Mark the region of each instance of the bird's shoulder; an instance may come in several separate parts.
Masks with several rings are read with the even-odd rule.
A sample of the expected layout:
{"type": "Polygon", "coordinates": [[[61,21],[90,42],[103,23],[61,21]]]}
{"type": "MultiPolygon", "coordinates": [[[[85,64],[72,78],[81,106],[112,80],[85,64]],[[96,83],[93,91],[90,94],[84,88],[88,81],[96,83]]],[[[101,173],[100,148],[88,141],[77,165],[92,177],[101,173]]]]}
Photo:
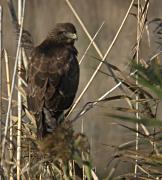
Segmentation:
{"type": "Polygon", "coordinates": [[[35,48],[34,49],[31,56],[31,61],[34,62],[32,61],[37,61],[41,62],[39,61],[46,59],[46,61],[48,60],[52,61],[56,61],[57,62],[63,60],[63,61],[67,60],[72,57],[70,56],[77,57],[78,52],[76,48],[72,45],[60,45],[54,44],[46,46],[41,44],[42,45],[40,45],[35,48]]]}
{"type": "Polygon", "coordinates": [[[54,75],[54,79],[55,79],[57,75],[61,76],[68,73],[70,69],[71,72],[72,63],[73,64],[77,64],[77,60],[76,55],[77,57],[77,51],[75,47],[73,46],[53,46],[53,48],[49,49],[49,52],[43,48],[43,50],[41,46],[37,46],[33,51],[29,65],[29,75],[30,73],[31,77],[36,76],[38,76],[39,80],[43,75],[43,78],[48,76],[48,77],[52,78],[54,75]]]}

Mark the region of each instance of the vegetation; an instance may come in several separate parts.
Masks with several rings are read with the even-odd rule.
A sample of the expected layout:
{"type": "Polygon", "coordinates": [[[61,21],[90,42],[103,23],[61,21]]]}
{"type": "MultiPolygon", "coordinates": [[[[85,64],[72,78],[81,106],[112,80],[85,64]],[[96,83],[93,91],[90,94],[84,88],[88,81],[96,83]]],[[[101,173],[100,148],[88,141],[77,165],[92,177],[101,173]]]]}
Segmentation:
{"type": "MultiPolygon", "coordinates": [[[[94,40],[104,25],[104,22],[94,36],[92,37],[69,0],[65,0],[68,6],[90,40],[90,44],[86,49],[80,61],[81,64],[91,46],[93,45],[99,57],[92,56],[99,63],[92,76],[81,93],[76,100],[74,104],[65,115],[65,121],[53,133],[42,140],[37,140],[36,135],[36,126],[32,116],[26,106],[26,94],[25,90],[26,82],[25,76],[27,67],[27,58],[28,60],[27,50],[32,50],[33,44],[31,36],[29,32],[23,29],[23,23],[25,7],[25,1],[19,1],[19,13],[17,18],[12,1],[8,1],[8,5],[12,16],[12,19],[18,41],[17,52],[13,69],[12,82],[10,76],[11,74],[9,66],[8,55],[5,49],[0,48],[2,53],[1,60],[5,60],[6,84],[8,96],[7,98],[1,94],[1,157],[1,163],[0,174],[2,179],[57,179],[84,179],[93,180],[101,179],[98,172],[93,171],[94,166],[91,160],[91,147],[88,139],[84,133],[76,133],[73,129],[73,123],[80,120],[83,117],[97,105],[106,104],[113,101],[119,101],[126,102],[127,106],[115,107],[114,109],[116,113],[104,113],[108,121],[112,117],[116,124],[128,130],[135,135],[133,140],[124,143],[117,146],[112,146],[114,149],[114,154],[108,163],[107,174],[103,179],[161,179],[162,177],[161,134],[162,120],[158,115],[158,111],[162,98],[162,67],[160,64],[160,50],[149,59],[144,59],[140,54],[142,38],[146,34],[149,41],[149,35],[148,26],[152,23],[157,25],[153,33],[159,37],[161,36],[162,20],[158,18],[152,20],[148,20],[148,13],[151,1],[147,0],[143,2],[132,0],[123,20],[109,47],[104,56],[94,40]],[[137,20],[137,32],[136,41],[132,50],[132,56],[129,65],[131,74],[108,62],[107,58],[120,34],[129,15],[137,20]],[[87,101],[77,113],[74,112],[76,106],[82,98],[99,71],[108,78],[112,78],[116,84],[114,87],[92,102],[87,101]],[[133,167],[131,171],[127,174],[115,175],[118,170],[118,166],[121,162],[125,162],[133,167]],[[117,89],[120,89],[120,94],[110,96],[110,93],[117,89]],[[18,94],[18,101],[13,99],[13,93],[18,94]],[[99,68],[103,65],[107,71],[103,71],[99,68]],[[132,8],[135,8],[135,13],[131,13],[132,8]],[[73,112],[75,117],[69,117],[73,112]],[[7,101],[7,107],[4,106],[7,101]],[[15,85],[16,80],[19,82],[15,85]]],[[[160,37],[157,42],[161,48],[160,37]]],[[[1,42],[3,37],[1,33],[1,42]]],[[[3,67],[1,63],[1,72],[3,67]]]]}

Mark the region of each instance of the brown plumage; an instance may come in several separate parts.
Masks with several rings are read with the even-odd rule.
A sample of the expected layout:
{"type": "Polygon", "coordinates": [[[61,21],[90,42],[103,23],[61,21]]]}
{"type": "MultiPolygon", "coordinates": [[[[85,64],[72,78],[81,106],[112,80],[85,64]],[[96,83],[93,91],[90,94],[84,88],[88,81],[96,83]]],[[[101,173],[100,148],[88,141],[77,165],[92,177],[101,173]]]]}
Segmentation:
{"type": "Polygon", "coordinates": [[[74,42],[77,38],[76,31],[75,27],[70,23],[61,23],[56,25],[56,26],[53,30],[42,43],[33,50],[31,59],[29,63],[28,80],[27,101],[29,110],[34,116],[36,120],[37,128],[37,134],[38,138],[41,138],[52,132],[58,125],[62,118],[63,111],[69,108],[72,104],[78,87],[79,79],[79,67],[77,59],[77,51],[74,46],[74,42]]]}

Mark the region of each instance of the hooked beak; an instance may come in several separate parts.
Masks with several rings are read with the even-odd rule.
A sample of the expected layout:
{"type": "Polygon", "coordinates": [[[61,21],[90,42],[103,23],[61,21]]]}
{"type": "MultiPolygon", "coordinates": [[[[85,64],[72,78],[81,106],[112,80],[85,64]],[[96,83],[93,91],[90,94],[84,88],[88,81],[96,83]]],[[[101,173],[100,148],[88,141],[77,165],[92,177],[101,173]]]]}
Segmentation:
{"type": "Polygon", "coordinates": [[[78,37],[76,33],[72,33],[68,32],[66,33],[66,37],[74,40],[78,40],[78,37]]]}

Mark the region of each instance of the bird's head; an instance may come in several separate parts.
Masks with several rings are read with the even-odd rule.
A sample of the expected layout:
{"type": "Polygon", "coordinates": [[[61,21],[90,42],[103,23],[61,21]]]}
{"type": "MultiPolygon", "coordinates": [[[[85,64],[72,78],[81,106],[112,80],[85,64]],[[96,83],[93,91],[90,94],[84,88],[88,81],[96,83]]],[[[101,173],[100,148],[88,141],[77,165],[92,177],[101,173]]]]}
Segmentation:
{"type": "Polygon", "coordinates": [[[77,40],[78,39],[76,30],[73,24],[69,23],[58,23],[51,33],[48,35],[48,39],[49,38],[59,44],[63,44],[61,43],[68,44],[74,44],[75,40],[77,40]]]}

